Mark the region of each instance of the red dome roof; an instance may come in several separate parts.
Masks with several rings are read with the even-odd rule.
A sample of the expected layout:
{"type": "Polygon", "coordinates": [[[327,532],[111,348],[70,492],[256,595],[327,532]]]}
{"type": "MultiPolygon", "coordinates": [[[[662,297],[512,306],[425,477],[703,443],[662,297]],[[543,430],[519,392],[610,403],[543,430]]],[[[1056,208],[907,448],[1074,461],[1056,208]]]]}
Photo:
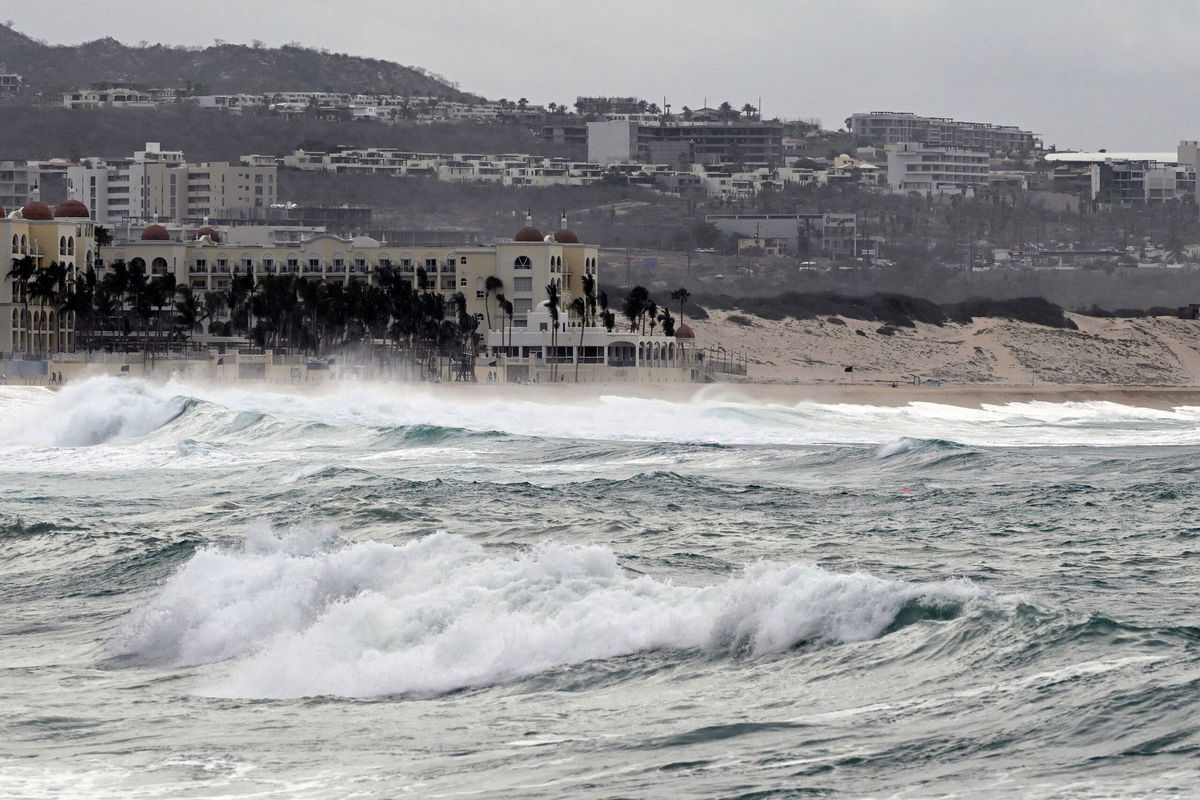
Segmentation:
{"type": "Polygon", "coordinates": [[[196,234],[196,238],[198,239],[204,236],[208,236],[214,242],[219,243],[221,240],[221,236],[219,232],[210,226],[206,226],[199,229],[196,234]]]}
{"type": "Polygon", "coordinates": [[[90,218],[90,214],[88,209],[81,201],[71,199],[59,204],[54,211],[54,216],[58,218],[90,218]]]}
{"type": "Polygon", "coordinates": [[[580,243],[578,236],[573,231],[564,228],[558,231],[554,235],[554,241],[558,243],[580,243]]]}
{"type": "Polygon", "coordinates": [[[166,228],[161,225],[154,224],[147,227],[141,235],[141,240],[146,241],[170,241],[171,237],[166,228]]]}
{"type": "Polygon", "coordinates": [[[25,205],[21,210],[23,218],[27,220],[53,220],[54,217],[49,207],[41,202],[34,201],[25,205]]]}
{"type": "Polygon", "coordinates": [[[514,241],[519,242],[542,242],[544,239],[543,234],[535,228],[527,226],[520,229],[514,236],[514,241]]]}
{"type": "Polygon", "coordinates": [[[675,338],[679,339],[683,338],[690,339],[696,338],[693,329],[685,323],[678,326],[675,330],[675,338]]]}

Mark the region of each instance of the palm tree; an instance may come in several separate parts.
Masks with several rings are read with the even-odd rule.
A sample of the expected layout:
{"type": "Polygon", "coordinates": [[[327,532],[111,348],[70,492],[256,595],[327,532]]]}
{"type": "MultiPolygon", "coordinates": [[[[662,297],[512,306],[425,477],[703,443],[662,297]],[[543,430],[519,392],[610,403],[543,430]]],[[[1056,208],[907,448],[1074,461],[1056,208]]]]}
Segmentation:
{"type": "Polygon", "coordinates": [[[597,298],[595,293],[596,285],[595,278],[590,274],[585,273],[582,277],[582,288],[585,296],[587,313],[586,316],[588,324],[594,324],[597,298]]]}
{"type": "MultiPolygon", "coordinates": [[[[578,383],[579,370],[579,366],[583,349],[584,334],[586,329],[586,319],[587,307],[586,302],[583,298],[577,297],[571,301],[569,308],[571,313],[575,315],[579,321],[580,333],[579,344],[575,356],[575,382],[578,383]]],[[[585,278],[590,277],[585,275],[585,278]]]]}
{"type": "Polygon", "coordinates": [[[77,348],[82,331],[90,332],[95,314],[95,303],[97,287],[97,278],[94,268],[89,266],[71,283],[59,309],[60,313],[69,314],[72,321],[70,326],[76,333],[75,344],[77,348]]]}
{"type": "MultiPolygon", "coordinates": [[[[24,308],[24,317],[27,321],[27,326],[30,318],[29,311],[29,284],[36,271],[36,262],[30,254],[18,259],[14,260],[13,265],[5,277],[12,280],[14,299],[20,294],[24,308]]],[[[31,349],[30,332],[27,328],[26,334],[28,345],[31,349]]]]}
{"type": "Polygon", "coordinates": [[[547,307],[549,311],[552,325],[551,336],[551,352],[553,356],[551,362],[551,381],[557,380],[557,333],[559,326],[559,291],[556,284],[551,283],[546,286],[547,299],[547,307]]]}
{"type": "Polygon", "coordinates": [[[508,323],[508,343],[506,347],[506,356],[511,350],[512,324],[514,311],[514,307],[512,302],[506,299],[502,301],[502,307],[508,323]]]}
{"type": "Polygon", "coordinates": [[[675,322],[668,308],[664,307],[661,311],[659,318],[662,328],[664,336],[673,337],[675,334],[675,322]]]}
{"type": "Polygon", "coordinates": [[[645,310],[645,304],[648,299],[648,291],[643,287],[635,285],[626,296],[622,312],[630,324],[630,332],[636,332],[639,328],[639,323],[645,310]]]}
{"type": "Polygon", "coordinates": [[[175,332],[181,333],[185,340],[189,340],[196,330],[202,326],[204,321],[211,316],[214,307],[207,302],[211,293],[206,293],[203,304],[191,287],[185,285],[177,288],[176,293],[177,298],[174,305],[175,315],[172,325],[173,336],[175,332]]]}
{"type": "Polygon", "coordinates": [[[646,317],[649,323],[649,332],[652,337],[657,320],[658,306],[653,300],[647,300],[645,307],[646,317]]]}
{"type": "Polygon", "coordinates": [[[487,319],[488,329],[491,330],[490,307],[490,300],[493,294],[500,292],[504,287],[503,281],[497,276],[494,275],[486,277],[485,282],[486,297],[485,300],[485,309],[487,313],[487,319]]]}
{"type": "Polygon", "coordinates": [[[51,343],[51,325],[64,294],[66,271],[65,266],[52,260],[45,268],[36,271],[26,289],[27,301],[35,301],[41,310],[40,314],[44,319],[44,333],[39,333],[37,352],[44,353],[49,352],[51,343]]]}
{"type": "Polygon", "coordinates": [[[671,299],[679,302],[680,312],[679,310],[681,324],[685,321],[684,308],[685,303],[690,299],[690,293],[685,287],[681,287],[671,293],[671,299]]]}
{"type": "Polygon", "coordinates": [[[151,280],[152,292],[155,308],[156,347],[162,340],[163,306],[170,307],[174,302],[177,290],[177,280],[174,272],[167,272],[161,275],[156,276],[151,280]]]}

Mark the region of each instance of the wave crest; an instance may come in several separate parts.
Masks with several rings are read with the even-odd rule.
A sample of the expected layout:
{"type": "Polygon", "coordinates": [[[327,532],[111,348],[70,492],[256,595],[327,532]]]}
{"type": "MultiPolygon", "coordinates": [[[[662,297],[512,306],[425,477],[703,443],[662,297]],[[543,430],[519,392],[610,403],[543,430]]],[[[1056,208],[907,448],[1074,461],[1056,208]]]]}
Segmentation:
{"type": "Polygon", "coordinates": [[[684,586],[624,572],[610,548],[545,544],[517,554],[492,552],[464,537],[441,533],[400,545],[371,542],[321,547],[313,534],[293,532],[282,538],[258,531],[245,550],[202,549],[155,596],[128,615],[111,650],[120,663],[191,665],[234,659],[225,677],[201,690],[210,696],[257,697],[424,695],[509,681],[556,667],[658,650],[701,650],[752,657],[805,645],[821,646],[872,639],[920,619],[954,617],[981,592],[965,581],[922,584],[891,581],[865,574],[836,574],[808,564],[757,563],[721,583],[702,587],[684,586]],[[915,606],[932,611],[914,615],[915,606]]]}

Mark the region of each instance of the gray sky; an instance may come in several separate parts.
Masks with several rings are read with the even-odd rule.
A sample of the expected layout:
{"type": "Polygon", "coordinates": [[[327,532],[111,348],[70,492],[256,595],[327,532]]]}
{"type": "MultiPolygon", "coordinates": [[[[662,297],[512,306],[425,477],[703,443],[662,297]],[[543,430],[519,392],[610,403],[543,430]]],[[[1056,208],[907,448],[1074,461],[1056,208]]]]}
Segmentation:
{"type": "Polygon", "coordinates": [[[478,0],[209,0],[192,6],[201,12],[180,12],[177,2],[104,0],[75,5],[62,14],[23,14],[3,10],[15,1],[0,0],[0,19],[12,17],[18,30],[53,43],[72,44],[109,34],[129,44],[140,41],[207,45],[216,37],[243,44],[259,38],[271,46],[290,42],[422,66],[484,96],[570,104],[578,94],[638,95],[661,103],[664,94],[675,109],[728,100],[738,107],[761,96],[767,116],[818,117],[826,127],[837,128],[853,111],[894,110],[1019,126],[1042,133],[1047,146],[1120,150],[1171,150],[1180,138],[1200,138],[1200,112],[1188,87],[1200,72],[1200,4],[1159,0],[1059,0],[987,2],[976,0],[746,0],[740,3],[673,0],[529,0],[505,2],[478,0]]]}

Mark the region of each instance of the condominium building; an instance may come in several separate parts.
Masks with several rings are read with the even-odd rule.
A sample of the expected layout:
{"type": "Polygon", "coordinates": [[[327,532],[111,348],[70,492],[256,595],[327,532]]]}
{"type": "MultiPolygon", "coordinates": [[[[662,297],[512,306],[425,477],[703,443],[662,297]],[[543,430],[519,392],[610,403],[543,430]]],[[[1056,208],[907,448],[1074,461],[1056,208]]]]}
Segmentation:
{"type": "Polygon", "coordinates": [[[904,142],[887,146],[888,159],[887,163],[888,185],[894,190],[936,194],[951,192],[959,192],[981,186],[987,186],[989,182],[990,160],[988,154],[984,151],[932,146],[913,142],[904,142]]]}
{"type": "Polygon", "coordinates": [[[1044,160],[1053,167],[1054,189],[1076,195],[1100,205],[1113,206],[1133,206],[1196,198],[1196,175],[1200,160],[1200,141],[1182,140],[1175,151],[1139,152],[1058,152],[1045,154],[1044,160]]]}
{"type": "Polygon", "coordinates": [[[68,193],[88,205],[96,222],[118,229],[150,221],[181,223],[186,220],[218,215],[228,209],[266,208],[277,201],[276,167],[234,165],[224,162],[190,164],[180,151],[166,151],[153,141],[129,158],[86,158],[67,169],[68,193]]]}
{"type": "Polygon", "coordinates": [[[25,161],[0,161],[0,207],[12,209],[21,207],[31,199],[31,194],[36,185],[36,169],[32,169],[25,161]]]}
{"type": "Polygon", "coordinates": [[[641,162],[703,164],[749,162],[772,164],[782,163],[784,125],[778,122],[744,121],[691,121],[673,120],[655,124],[621,120],[588,122],[588,160],[602,164],[641,162]]]}
{"type": "Polygon", "coordinates": [[[912,142],[933,146],[985,151],[988,155],[1030,153],[1041,149],[1041,143],[1035,133],[1011,126],[959,121],[947,118],[919,116],[908,112],[871,112],[853,114],[846,122],[848,130],[856,137],[869,140],[872,145],[881,146],[912,142]]]}
{"type": "Polygon", "coordinates": [[[74,282],[78,270],[93,265],[96,250],[93,224],[82,204],[70,201],[62,203],[54,210],[35,200],[9,212],[0,207],[0,246],[9,252],[0,279],[0,359],[14,354],[49,353],[72,350],[74,342],[74,316],[31,294],[29,290],[37,273],[55,264],[64,268],[60,279],[68,285],[74,282]],[[27,279],[21,279],[17,274],[23,262],[33,271],[27,279]]]}

